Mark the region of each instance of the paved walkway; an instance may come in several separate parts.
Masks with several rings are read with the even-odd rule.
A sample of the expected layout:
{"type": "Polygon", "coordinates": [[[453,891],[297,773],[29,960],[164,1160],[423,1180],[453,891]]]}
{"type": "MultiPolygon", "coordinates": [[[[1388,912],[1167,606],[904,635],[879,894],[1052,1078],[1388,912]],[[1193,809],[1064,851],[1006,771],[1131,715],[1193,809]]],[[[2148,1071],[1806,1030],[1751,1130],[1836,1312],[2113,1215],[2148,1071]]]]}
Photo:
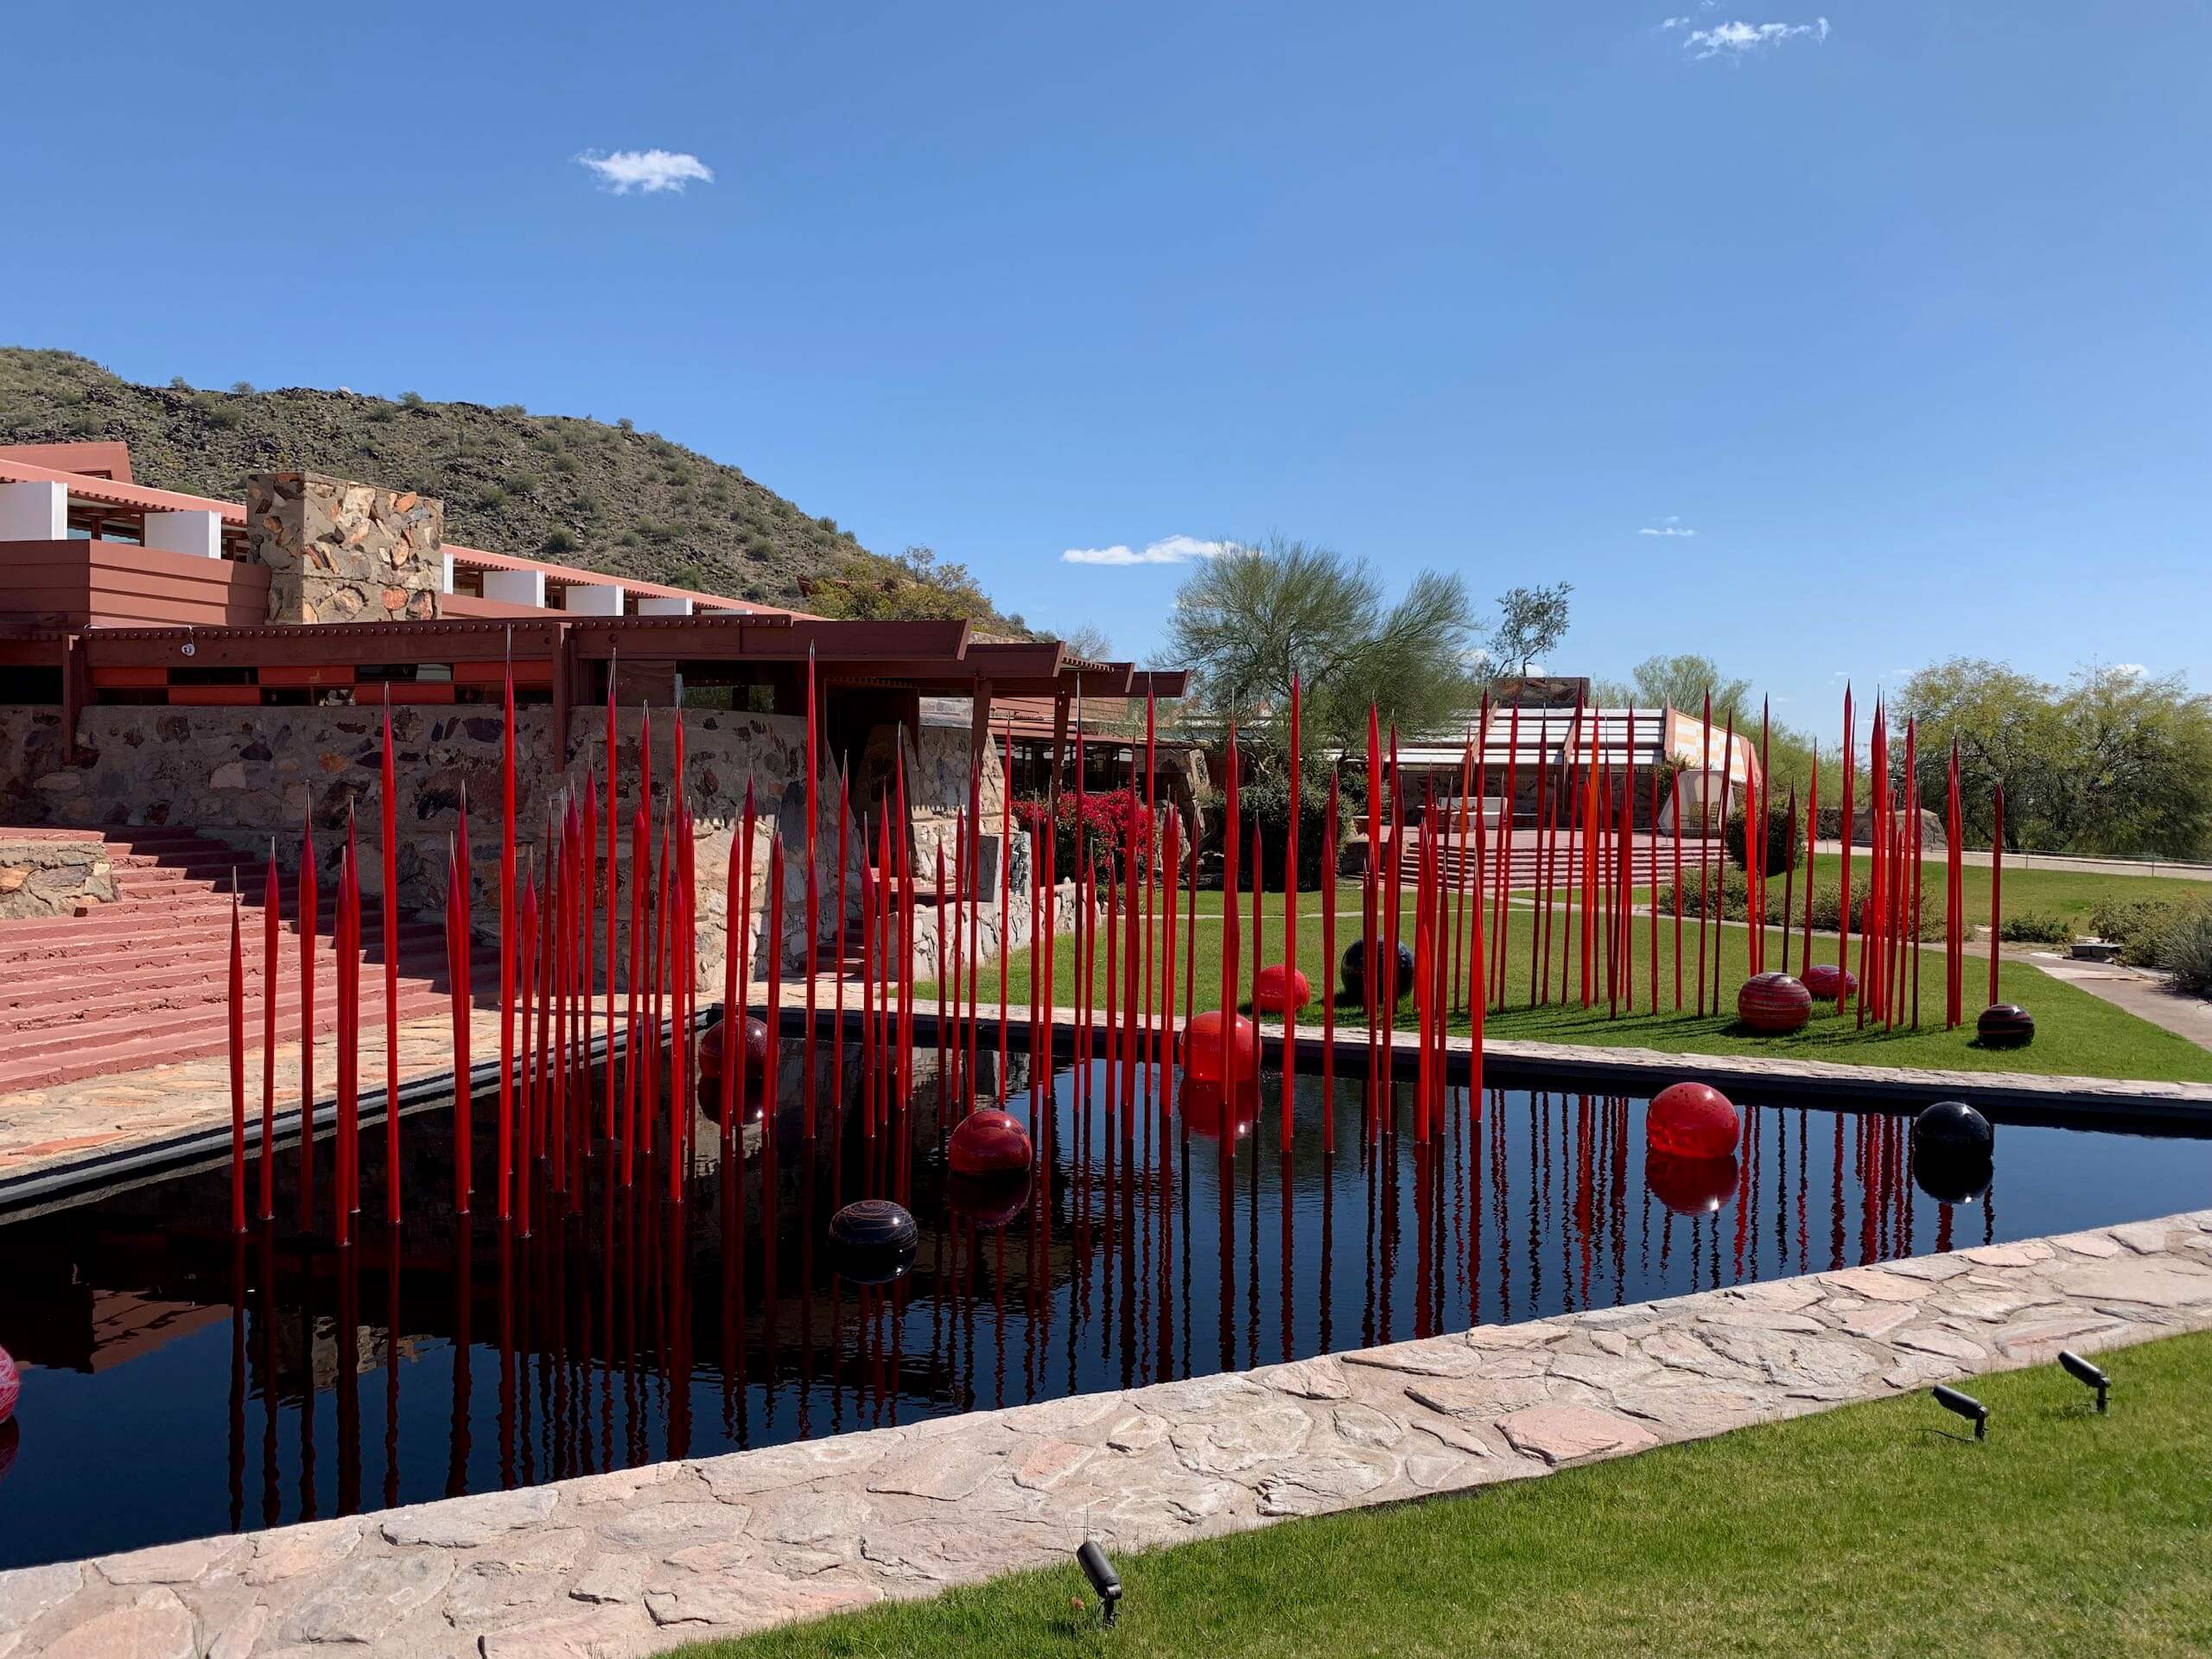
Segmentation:
{"type": "MultiPolygon", "coordinates": [[[[2143,859],[2085,857],[2049,853],[2018,853],[2007,850],[2005,861],[2006,870],[2030,869],[2058,870],[2126,876],[2158,876],[2178,880],[2212,881],[2212,864],[2143,859]]],[[[1988,868],[1993,859],[1988,850],[1961,849],[1961,863],[1968,867],[1988,868]]],[[[1816,842],[1816,853],[1840,855],[1843,847],[1840,839],[1816,842]]],[[[1930,848],[1929,857],[1941,858],[1941,849],[1930,848]]],[[[1862,855],[1869,849],[1862,843],[1854,850],[1862,855]]]]}
{"type": "MultiPolygon", "coordinates": [[[[228,1058],[217,1054],[124,1072],[110,1073],[0,1096],[0,1177],[12,1176],[140,1146],[231,1121],[228,1058]]],[[[402,1081],[449,1071],[453,1061],[450,1014],[442,1014],[401,1022],[399,1054],[402,1081]]],[[[296,1040],[277,1045],[276,1106],[280,1122],[298,1117],[301,1046],[296,1040]]],[[[362,1088],[382,1087],[385,1029],[380,1023],[362,1035],[362,1088]]],[[[257,1127],[261,1096],[260,1036],[248,1009],[247,1115],[257,1127]]],[[[338,1040],[334,1031],[316,1039],[315,1064],[320,1097],[326,1100],[337,1073],[338,1040]]],[[[472,1040],[477,1058],[497,1054],[497,1010],[479,1007],[472,1013],[472,1040]]]]}
{"type": "MultiPolygon", "coordinates": [[[[634,1656],[1065,1560],[1087,1533],[1122,1553],[1241,1531],[1284,1519],[1462,1491],[2000,1369],[2049,1363],[2062,1346],[2089,1352],[2212,1325],[2212,1210],[2154,1221],[1568,1315],[1122,1392],[1099,1394],[103,1558],[0,1573],[0,1650],[65,1659],[272,1659],[344,1650],[376,1656],[634,1656]]],[[[1930,1404],[1930,1427],[1953,1426],[1930,1404]]]]}
{"type": "Polygon", "coordinates": [[[2183,1038],[2202,1048],[2212,1050],[2212,1001],[2175,990],[2164,975],[2117,963],[2101,963],[2074,960],[2047,950],[2020,951],[2007,948],[2007,959],[2018,957],[2052,977],[2108,1002],[2137,1017],[2183,1038]]]}

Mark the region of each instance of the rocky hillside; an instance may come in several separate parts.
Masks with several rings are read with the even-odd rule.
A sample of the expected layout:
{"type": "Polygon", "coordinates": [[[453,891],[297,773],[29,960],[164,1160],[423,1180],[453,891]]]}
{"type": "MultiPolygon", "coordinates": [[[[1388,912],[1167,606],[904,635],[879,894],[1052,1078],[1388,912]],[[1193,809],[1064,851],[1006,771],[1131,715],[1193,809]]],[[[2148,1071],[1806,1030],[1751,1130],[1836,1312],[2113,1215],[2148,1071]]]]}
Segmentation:
{"type": "Polygon", "coordinates": [[[1000,614],[960,566],[920,556],[886,558],[863,548],[830,516],[812,517],[742,473],[632,425],[404,396],[397,403],[339,390],[157,387],[127,383],[91,360],[66,352],[0,346],[0,443],[118,438],[129,442],[137,482],[225,499],[242,499],[249,473],[300,467],[423,492],[445,502],[448,538],[463,544],[832,615],[965,616],[997,636],[1026,632],[1020,617],[1000,614]]]}

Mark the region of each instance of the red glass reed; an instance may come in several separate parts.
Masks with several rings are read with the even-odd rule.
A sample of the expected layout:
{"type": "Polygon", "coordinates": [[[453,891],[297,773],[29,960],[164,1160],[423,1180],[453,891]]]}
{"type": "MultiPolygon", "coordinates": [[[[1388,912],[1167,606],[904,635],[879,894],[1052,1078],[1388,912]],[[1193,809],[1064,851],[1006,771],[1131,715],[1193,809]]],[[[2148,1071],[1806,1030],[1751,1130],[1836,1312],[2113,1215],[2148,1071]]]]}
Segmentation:
{"type": "Polygon", "coordinates": [[[1285,840],[1285,863],[1282,896],[1284,976],[1283,988],[1280,1148],[1286,1155],[1291,1149],[1294,1123],[1297,1010],[1294,986],[1298,967],[1297,929],[1298,913],[1298,868],[1300,790],[1301,690],[1300,677],[1294,673],[1290,692],[1288,764],[1288,820],[1285,840]]]}
{"type": "Polygon", "coordinates": [[[245,980],[240,903],[234,868],[227,988],[227,1055],[232,1115],[231,1214],[232,1232],[243,1234],[246,1230],[245,980]]]}
{"type": "Polygon", "coordinates": [[[304,823],[299,880],[297,967],[300,983],[301,1084],[298,1222],[302,1231],[312,1230],[314,1217],[315,1156],[313,1112],[315,1098],[315,988],[318,887],[311,810],[304,823]]]}
{"type": "Polygon", "coordinates": [[[388,681],[383,713],[380,783],[381,874],[383,887],[381,899],[385,1027],[385,1127],[386,1224],[397,1228],[401,1217],[398,1077],[397,894],[395,765],[388,681]]]}
{"type": "Polygon", "coordinates": [[[276,1010],[280,970],[280,881],[273,837],[264,876],[262,993],[263,1013],[261,1135],[258,1179],[258,1217],[264,1222],[273,1220],[273,1181],[276,1010]]]}
{"type": "Polygon", "coordinates": [[[1991,910],[1988,985],[1988,1005],[1995,1006],[1999,999],[1999,976],[2001,938],[2005,795],[2001,783],[1993,791],[1993,822],[1992,848],[1991,910]]]}

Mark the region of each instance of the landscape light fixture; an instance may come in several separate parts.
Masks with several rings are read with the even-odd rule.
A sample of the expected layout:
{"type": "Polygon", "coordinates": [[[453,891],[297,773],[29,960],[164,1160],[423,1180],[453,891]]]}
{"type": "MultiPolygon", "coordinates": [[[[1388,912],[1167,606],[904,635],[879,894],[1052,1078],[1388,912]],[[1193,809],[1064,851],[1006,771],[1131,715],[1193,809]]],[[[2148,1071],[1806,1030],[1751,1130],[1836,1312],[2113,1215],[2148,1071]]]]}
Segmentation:
{"type": "Polygon", "coordinates": [[[1122,1588],[1116,1570],[1103,1549],[1094,1540],[1085,1540],[1077,1553],[1077,1559],[1100,1600],[1103,1625],[1109,1627],[1115,1624],[1122,1588]]]}
{"type": "Polygon", "coordinates": [[[1974,1437],[1977,1441],[1986,1440],[1988,1408],[1977,1399],[1952,1388],[1938,1385],[1930,1391],[1937,1403],[1951,1413],[1971,1421],[1974,1426],[1974,1437]]]}
{"type": "Polygon", "coordinates": [[[2070,1351],[2061,1351],[2058,1358],[2063,1369],[2075,1380],[2094,1390],[2096,1398],[2095,1409],[2101,1414],[2107,1413],[2110,1380],[2107,1373],[2081,1356],[2070,1351]]]}

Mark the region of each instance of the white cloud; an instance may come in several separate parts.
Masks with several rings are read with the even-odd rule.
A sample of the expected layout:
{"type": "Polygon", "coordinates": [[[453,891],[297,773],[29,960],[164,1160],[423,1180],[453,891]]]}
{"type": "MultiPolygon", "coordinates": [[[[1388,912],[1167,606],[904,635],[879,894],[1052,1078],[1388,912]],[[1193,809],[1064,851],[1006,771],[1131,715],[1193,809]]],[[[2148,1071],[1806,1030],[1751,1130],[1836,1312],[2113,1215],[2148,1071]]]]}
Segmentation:
{"type": "Polygon", "coordinates": [[[1694,529],[1681,525],[1679,515],[1669,515],[1658,524],[1641,528],[1638,532],[1641,536],[1660,537],[1693,537],[1698,533],[1694,529]]]}
{"type": "Polygon", "coordinates": [[[2111,672],[2116,676],[2135,678],[2147,677],[2150,671],[2147,665],[2138,663],[2119,663],[2112,665],[2111,672]]]}
{"type": "Polygon", "coordinates": [[[1077,565],[1124,566],[1178,564],[1217,557],[1243,550],[1237,543],[1222,540],[1206,541],[1183,535],[1174,535],[1150,543],[1140,550],[1122,543],[1101,548],[1066,549],[1061,556],[1062,562],[1077,565]]]}
{"type": "Polygon", "coordinates": [[[1816,44],[1824,42],[1831,31],[1828,19],[1823,16],[1810,23],[1726,22],[1705,29],[1688,29],[1689,17],[1670,16],[1659,27],[1663,30],[1683,29],[1682,48],[1696,60],[1726,57],[1737,60],[1796,39],[1810,39],[1816,44]]]}
{"type": "Polygon", "coordinates": [[[595,175],[602,185],[613,194],[681,192],[687,182],[713,183],[714,173],[696,155],[656,149],[644,150],[585,151],[573,159],[595,175]]]}

